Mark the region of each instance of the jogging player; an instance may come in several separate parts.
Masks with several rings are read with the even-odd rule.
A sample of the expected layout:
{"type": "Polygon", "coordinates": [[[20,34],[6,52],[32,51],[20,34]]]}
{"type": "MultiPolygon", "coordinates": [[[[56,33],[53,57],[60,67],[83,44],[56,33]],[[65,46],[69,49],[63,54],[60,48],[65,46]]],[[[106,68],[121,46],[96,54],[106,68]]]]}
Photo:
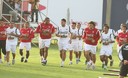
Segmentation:
{"type": "Polygon", "coordinates": [[[8,27],[9,26],[5,26],[3,21],[1,19],[0,22],[0,65],[2,62],[2,56],[1,52],[2,52],[4,56],[4,60],[6,60],[6,30],[8,27]]]}
{"type": "Polygon", "coordinates": [[[20,32],[19,29],[16,28],[14,23],[11,23],[9,28],[7,28],[6,32],[7,36],[6,45],[6,55],[7,61],[7,65],[10,65],[10,51],[12,52],[12,56],[13,60],[12,58],[12,64],[15,64],[16,48],[18,41],[18,37],[20,36],[20,32]]]}
{"type": "Polygon", "coordinates": [[[96,48],[98,41],[100,37],[100,33],[98,29],[96,27],[95,29],[96,23],[92,21],[90,23],[89,21],[87,28],[85,28],[84,32],[83,39],[85,43],[84,48],[84,55],[87,61],[87,65],[86,69],[90,69],[91,66],[93,70],[95,69],[96,55],[96,48]]]}
{"type": "Polygon", "coordinates": [[[56,36],[59,37],[58,41],[58,45],[60,53],[60,57],[62,61],[61,62],[61,67],[65,66],[64,65],[64,64],[66,57],[66,52],[68,48],[69,37],[70,31],[69,33],[69,28],[66,24],[66,20],[65,19],[61,19],[61,26],[59,27],[58,28],[56,32],[56,36]]]}
{"type": "Polygon", "coordinates": [[[37,27],[36,32],[41,34],[40,35],[40,36],[42,40],[41,45],[42,52],[41,50],[42,54],[43,52],[44,57],[42,61],[43,66],[44,65],[48,64],[47,63],[48,49],[50,46],[52,34],[53,34],[55,30],[54,26],[50,23],[50,19],[47,17],[46,17],[43,23],[42,23],[37,27]]]}
{"type": "Polygon", "coordinates": [[[77,37],[78,41],[78,52],[79,62],[81,57],[81,56],[83,49],[82,50],[83,39],[82,41],[83,29],[81,28],[81,24],[79,22],[77,25],[78,35],[78,39],[77,37]]]}
{"type": "Polygon", "coordinates": [[[71,27],[70,30],[70,34],[69,47],[69,52],[70,50],[69,57],[70,61],[69,65],[73,64],[72,63],[73,55],[73,51],[75,54],[76,60],[76,64],[80,63],[79,62],[78,48],[78,38],[77,40],[78,36],[78,31],[76,27],[76,23],[74,22],[73,22],[71,27]]]}
{"type": "Polygon", "coordinates": [[[111,44],[114,43],[114,37],[109,31],[109,26],[108,25],[104,25],[103,30],[103,32],[101,34],[101,42],[100,42],[102,45],[100,52],[100,59],[102,63],[102,68],[107,69],[108,59],[108,58],[111,54],[112,52],[112,48],[111,44]]]}
{"type": "Polygon", "coordinates": [[[24,63],[28,62],[28,60],[30,53],[29,54],[31,47],[31,42],[34,37],[34,32],[33,31],[29,26],[29,22],[25,23],[26,24],[22,27],[24,28],[21,28],[20,33],[21,31],[20,40],[19,49],[21,50],[19,50],[21,57],[21,62],[26,62],[24,63]],[[26,58],[24,58],[23,53],[23,49],[26,48],[26,58]],[[24,59],[25,59],[25,60],[24,61],[24,59]]]}

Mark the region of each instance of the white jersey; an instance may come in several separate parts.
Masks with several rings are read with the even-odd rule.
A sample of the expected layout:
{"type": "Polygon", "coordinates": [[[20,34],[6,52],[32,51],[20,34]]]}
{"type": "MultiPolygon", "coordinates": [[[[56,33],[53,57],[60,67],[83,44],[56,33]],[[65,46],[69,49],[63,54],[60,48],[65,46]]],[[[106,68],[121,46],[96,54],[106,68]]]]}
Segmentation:
{"type": "Polygon", "coordinates": [[[18,37],[12,36],[8,34],[13,33],[19,35],[20,35],[20,33],[19,29],[15,28],[17,27],[10,28],[10,27],[6,29],[7,37],[6,44],[8,44],[17,45],[18,41],[18,37]],[[11,38],[11,39],[10,40],[10,38],[11,38]]]}
{"type": "MultiPolygon", "coordinates": [[[[116,35],[117,37],[119,33],[123,31],[120,29],[116,31],[116,35]]],[[[128,32],[128,30],[125,31],[128,32]]]]}
{"type": "Polygon", "coordinates": [[[112,35],[115,36],[116,36],[116,34],[115,30],[111,29],[110,28],[108,32],[112,35]]]}
{"type": "MultiPolygon", "coordinates": [[[[103,31],[103,33],[101,33],[101,38],[102,42],[114,41],[114,37],[109,31],[106,35],[103,31]]],[[[108,44],[110,45],[107,45],[108,46],[112,45],[113,44],[108,44]]],[[[102,46],[107,46],[105,45],[102,46]]]]}
{"type": "Polygon", "coordinates": [[[65,27],[60,26],[60,28],[59,26],[56,32],[56,34],[63,35],[64,36],[68,36],[64,38],[59,38],[59,41],[65,41],[69,40],[69,36],[70,32],[69,26],[65,26],[65,27]]]}
{"type": "MultiPolygon", "coordinates": [[[[78,29],[74,28],[76,29],[72,29],[71,27],[70,32],[73,36],[74,35],[78,36],[78,29]]],[[[72,39],[72,41],[78,41],[77,37],[76,39],[72,39]]]]}
{"type": "MultiPolygon", "coordinates": [[[[80,36],[84,35],[83,34],[83,29],[81,28],[76,30],[78,31],[78,34],[80,36]]],[[[77,38],[79,40],[83,40],[78,38],[77,38]]]]}

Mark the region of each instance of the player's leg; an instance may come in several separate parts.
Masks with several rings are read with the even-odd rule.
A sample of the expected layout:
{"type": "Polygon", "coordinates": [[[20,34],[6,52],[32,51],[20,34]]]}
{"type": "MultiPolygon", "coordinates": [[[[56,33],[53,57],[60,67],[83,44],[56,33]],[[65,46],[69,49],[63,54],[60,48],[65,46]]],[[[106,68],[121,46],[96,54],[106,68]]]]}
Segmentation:
{"type": "Polygon", "coordinates": [[[62,61],[62,50],[60,50],[60,57],[62,61]]]}
{"type": "Polygon", "coordinates": [[[79,62],[79,53],[77,51],[73,51],[75,52],[76,60],[76,64],[80,63],[79,62]]]}
{"type": "Polygon", "coordinates": [[[16,64],[15,63],[16,51],[16,45],[12,45],[11,47],[12,53],[12,59],[13,57],[12,61],[12,65],[16,64]]]}
{"type": "Polygon", "coordinates": [[[19,45],[19,52],[21,56],[21,62],[25,61],[24,60],[23,51],[23,47],[24,49],[25,44],[21,42],[19,45]]]}
{"type": "Polygon", "coordinates": [[[108,56],[106,55],[104,56],[105,62],[104,70],[105,69],[107,69],[108,61],[108,56]]]}
{"type": "Polygon", "coordinates": [[[3,40],[1,46],[2,44],[1,48],[2,46],[2,52],[4,56],[4,61],[6,61],[6,40],[3,40]]]}
{"type": "Polygon", "coordinates": [[[91,66],[94,71],[95,67],[96,57],[96,46],[91,46],[91,56],[92,62],[92,66],[91,66]]]}
{"type": "Polygon", "coordinates": [[[6,44],[6,55],[7,65],[10,65],[10,57],[11,45],[10,44],[6,44]]]}
{"type": "Polygon", "coordinates": [[[44,46],[43,42],[41,38],[39,38],[39,42],[38,43],[40,51],[39,49],[39,51],[41,59],[41,64],[43,62],[44,56],[44,46]]]}
{"type": "Polygon", "coordinates": [[[79,63],[80,61],[81,56],[82,54],[82,41],[77,42],[79,43],[78,46],[78,51],[79,63]]]}
{"type": "Polygon", "coordinates": [[[74,63],[72,62],[73,56],[73,45],[71,44],[69,44],[69,61],[70,59],[69,65],[72,65],[74,63]]]}
{"type": "Polygon", "coordinates": [[[66,57],[66,50],[63,49],[61,53],[62,53],[62,58],[61,67],[65,66],[64,65],[64,64],[66,57]]]}
{"type": "Polygon", "coordinates": [[[110,66],[113,66],[114,61],[112,57],[112,53],[108,58],[110,59],[110,66]]]}
{"type": "Polygon", "coordinates": [[[26,62],[24,63],[28,62],[28,59],[30,55],[31,43],[26,43],[25,48],[26,46],[26,58],[24,62],[26,62]]]}
{"type": "Polygon", "coordinates": [[[127,76],[128,71],[127,67],[128,69],[128,65],[126,65],[122,64],[120,68],[120,73],[119,78],[123,78],[127,76]]]}
{"type": "Polygon", "coordinates": [[[78,43],[75,42],[73,45],[74,52],[76,57],[76,64],[80,63],[79,62],[79,58],[78,51],[78,43]]]}
{"type": "Polygon", "coordinates": [[[69,65],[72,65],[74,63],[72,62],[73,56],[73,50],[69,50],[69,61],[70,59],[69,65]]]}
{"type": "Polygon", "coordinates": [[[3,63],[2,60],[1,49],[0,47],[0,64],[3,63]]]}
{"type": "Polygon", "coordinates": [[[100,52],[100,59],[102,63],[102,68],[104,68],[105,64],[105,52],[106,54],[105,48],[106,47],[102,46],[100,52]]]}
{"type": "Polygon", "coordinates": [[[47,63],[48,52],[49,46],[50,48],[51,39],[46,39],[44,42],[44,56],[43,65],[46,65],[47,63]]]}
{"type": "Polygon", "coordinates": [[[82,54],[82,51],[79,51],[78,54],[79,62],[82,54]]]}

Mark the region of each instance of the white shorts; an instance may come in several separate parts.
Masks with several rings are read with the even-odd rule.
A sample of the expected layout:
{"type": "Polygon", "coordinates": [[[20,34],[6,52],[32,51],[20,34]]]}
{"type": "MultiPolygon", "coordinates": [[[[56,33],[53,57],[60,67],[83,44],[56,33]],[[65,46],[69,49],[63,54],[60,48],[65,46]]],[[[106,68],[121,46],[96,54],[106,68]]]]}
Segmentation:
{"type": "Polygon", "coordinates": [[[87,44],[84,44],[84,49],[85,51],[89,51],[93,54],[96,54],[96,46],[87,44]]]}
{"type": "Polygon", "coordinates": [[[83,44],[82,40],[79,40],[78,43],[78,51],[81,51],[81,53],[83,49],[82,48],[82,44],[83,44]]]}
{"type": "Polygon", "coordinates": [[[19,49],[24,49],[25,47],[27,52],[28,51],[31,49],[31,43],[30,42],[24,43],[26,42],[21,42],[19,45],[19,49]]]}
{"type": "Polygon", "coordinates": [[[58,41],[58,44],[59,50],[67,50],[68,48],[68,41],[65,41],[61,42],[63,41],[58,41]]]}
{"type": "Polygon", "coordinates": [[[8,52],[12,51],[12,53],[15,53],[16,51],[16,45],[8,44],[6,44],[6,52],[10,51],[8,52]]]}
{"type": "Polygon", "coordinates": [[[40,49],[46,47],[50,47],[51,39],[42,39],[39,44],[40,44],[39,48],[40,46],[40,49]]]}
{"type": "Polygon", "coordinates": [[[39,42],[38,43],[39,49],[43,48],[41,47],[42,43],[42,40],[39,36],[39,42]]]}
{"type": "Polygon", "coordinates": [[[74,50],[72,51],[78,52],[78,42],[72,42],[72,43],[67,46],[69,46],[69,50],[74,50]]]}
{"type": "Polygon", "coordinates": [[[100,56],[103,55],[109,56],[112,55],[112,47],[110,46],[102,46],[100,52],[100,56]]]}

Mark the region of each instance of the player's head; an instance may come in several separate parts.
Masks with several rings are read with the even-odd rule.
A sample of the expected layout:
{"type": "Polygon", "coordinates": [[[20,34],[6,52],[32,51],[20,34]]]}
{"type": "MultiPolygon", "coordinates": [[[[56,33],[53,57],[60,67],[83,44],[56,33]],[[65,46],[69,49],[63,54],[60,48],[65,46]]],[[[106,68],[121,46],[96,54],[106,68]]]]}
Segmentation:
{"type": "Polygon", "coordinates": [[[75,29],[76,27],[76,22],[72,22],[72,28],[75,29]]]}
{"type": "Polygon", "coordinates": [[[80,29],[81,27],[81,23],[77,23],[77,28],[80,29]]]}
{"type": "Polygon", "coordinates": [[[104,24],[103,31],[104,32],[106,32],[107,33],[109,29],[109,28],[108,24],[104,24]]]}
{"type": "Polygon", "coordinates": [[[0,26],[3,26],[4,24],[4,22],[1,18],[0,22],[0,26]]]}
{"type": "Polygon", "coordinates": [[[50,22],[50,18],[46,17],[44,21],[46,23],[44,24],[49,24],[50,22]]]}
{"type": "Polygon", "coordinates": [[[94,21],[90,21],[88,24],[88,27],[91,29],[95,28],[96,24],[94,21]]]}
{"type": "Polygon", "coordinates": [[[64,26],[66,25],[66,19],[61,19],[61,25],[64,26]]]}
{"type": "Polygon", "coordinates": [[[122,23],[120,27],[123,32],[126,32],[127,28],[126,24],[124,23],[122,23]]]}
{"type": "Polygon", "coordinates": [[[15,27],[15,23],[13,22],[11,22],[9,26],[11,27],[9,28],[11,28],[15,27]]]}
{"type": "Polygon", "coordinates": [[[29,24],[30,26],[29,22],[26,22],[24,26],[24,28],[29,28],[29,24]]]}

